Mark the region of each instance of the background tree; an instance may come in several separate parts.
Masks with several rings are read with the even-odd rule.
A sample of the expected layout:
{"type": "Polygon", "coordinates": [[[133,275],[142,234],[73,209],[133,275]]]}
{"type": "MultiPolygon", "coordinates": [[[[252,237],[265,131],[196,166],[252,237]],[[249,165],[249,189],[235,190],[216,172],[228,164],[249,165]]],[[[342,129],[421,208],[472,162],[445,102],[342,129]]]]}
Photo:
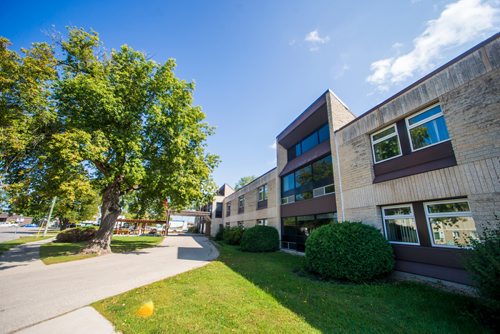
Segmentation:
{"type": "MultiPolygon", "coordinates": [[[[96,32],[73,28],[69,30],[69,38],[60,42],[61,56],[56,67],[59,77],[50,80],[50,94],[44,101],[52,107],[52,131],[43,138],[43,154],[37,156],[55,157],[56,163],[50,165],[63,180],[75,180],[75,172],[83,183],[89,182],[101,194],[101,224],[96,236],[84,251],[97,253],[110,252],[109,243],[116,220],[121,213],[122,198],[135,192],[140,201],[142,212],[151,211],[159,215],[164,211],[163,200],[168,198],[171,208],[182,208],[205,197],[211,181],[211,174],[218,162],[219,157],[206,153],[206,140],[213,130],[204,120],[205,116],[200,107],[193,106],[194,84],[175,78],[175,61],[171,59],[161,64],[147,58],[145,54],[134,50],[126,45],[109,53],[105,52],[96,32]]],[[[37,159],[18,159],[28,168],[38,170],[45,168],[44,161],[37,159]]],[[[4,173],[9,176],[9,168],[3,168],[4,173]]]]}
{"type": "Polygon", "coordinates": [[[252,175],[250,176],[245,176],[240,178],[236,183],[234,188],[237,190],[241,188],[247,184],[253,181],[256,177],[252,175]]]}

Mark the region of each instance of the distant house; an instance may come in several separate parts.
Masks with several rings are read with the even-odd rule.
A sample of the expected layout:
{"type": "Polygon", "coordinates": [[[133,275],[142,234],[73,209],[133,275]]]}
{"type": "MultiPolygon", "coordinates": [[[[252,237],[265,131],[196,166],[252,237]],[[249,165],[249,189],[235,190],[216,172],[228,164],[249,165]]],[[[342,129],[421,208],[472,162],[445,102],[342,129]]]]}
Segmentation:
{"type": "Polygon", "coordinates": [[[32,223],[33,219],[32,217],[14,214],[4,213],[0,213],[0,222],[16,223],[20,222],[21,225],[29,224],[32,223]]]}

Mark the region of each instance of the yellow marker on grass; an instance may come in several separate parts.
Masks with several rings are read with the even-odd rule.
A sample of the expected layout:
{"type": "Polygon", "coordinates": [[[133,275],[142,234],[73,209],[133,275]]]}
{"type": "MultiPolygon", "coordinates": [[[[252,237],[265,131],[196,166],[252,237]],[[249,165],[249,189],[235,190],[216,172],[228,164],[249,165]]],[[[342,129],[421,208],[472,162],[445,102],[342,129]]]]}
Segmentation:
{"type": "Polygon", "coordinates": [[[154,311],[154,304],[152,301],[148,301],[148,302],[143,303],[139,309],[137,311],[137,315],[144,318],[147,318],[153,315],[154,311]]]}

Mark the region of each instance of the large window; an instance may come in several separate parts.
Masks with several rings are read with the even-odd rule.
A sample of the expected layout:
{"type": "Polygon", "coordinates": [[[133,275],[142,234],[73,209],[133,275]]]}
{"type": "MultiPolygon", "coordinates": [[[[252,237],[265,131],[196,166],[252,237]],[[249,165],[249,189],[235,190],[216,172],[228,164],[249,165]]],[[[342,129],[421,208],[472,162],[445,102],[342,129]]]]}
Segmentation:
{"type": "Polygon", "coordinates": [[[243,213],[244,211],[245,200],[244,195],[240,196],[239,195],[238,202],[238,213],[243,213]]]}
{"type": "Polygon", "coordinates": [[[268,199],[268,185],[266,184],[258,188],[258,201],[264,201],[268,199]]]}
{"type": "Polygon", "coordinates": [[[291,160],[307,152],[321,143],[329,139],[329,128],[328,123],[322,126],[318,129],[306,137],[295,145],[292,146],[288,151],[288,160],[291,160]]]}
{"type": "Polygon", "coordinates": [[[435,105],[406,119],[407,127],[409,134],[412,151],[415,151],[450,139],[442,111],[440,105],[435,105]]]}
{"type": "Polygon", "coordinates": [[[230,201],[226,203],[226,217],[230,216],[231,212],[231,203],[230,201]]]}
{"type": "Polygon", "coordinates": [[[392,243],[413,244],[419,244],[419,240],[414,216],[412,206],[409,204],[407,205],[388,206],[382,208],[382,212],[384,224],[384,228],[387,239],[392,243]]]}
{"type": "Polygon", "coordinates": [[[322,214],[282,218],[282,248],[293,249],[302,252],[305,250],[305,241],[312,231],[320,226],[330,223],[337,222],[337,217],[336,213],[326,213],[322,214]]]}
{"type": "Polygon", "coordinates": [[[222,218],[223,207],[223,203],[222,202],[218,202],[217,201],[216,206],[215,218],[222,218]]]}
{"type": "Polygon", "coordinates": [[[399,138],[396,125],[394,124],[386,128],[371,135],[372,148],[374,160],[375,163],[377,163],[391,159],[402,155],[401,150],[399,138]]]}
{"type": "Polygon", "coordinates": [[[301,168],[292,173],[286,175],[282,177],[282,191],[281,196],[282,200],[282,204],[286,204],[332,193],[335,191],[334,186],[334,179],[333,174],[332,159],[331,154],[327,156],[301,168]]]}
{"type": "Polygon", "coordinates": [[[469,203],[465,200],[453,200],[424,203],[425,212],[433,246],[452,247],[469,246],[470,238],[477,239],[476,227],[469,207],[469,203]]]}

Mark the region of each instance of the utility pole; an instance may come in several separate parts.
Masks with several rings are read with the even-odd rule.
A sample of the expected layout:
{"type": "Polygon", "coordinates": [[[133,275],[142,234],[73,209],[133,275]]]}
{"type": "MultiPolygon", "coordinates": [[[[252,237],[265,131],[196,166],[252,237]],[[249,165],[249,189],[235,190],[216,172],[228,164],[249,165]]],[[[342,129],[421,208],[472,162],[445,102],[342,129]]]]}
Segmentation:
{"type": "Polygon", "coordinates": [[[49,222],[50,222],[54,207],[56,202],[57,196],[54,196],[52,202],[48,217],[45,228],[43,236],[45,237],[47,233],[48,227],[49,222]]]}

